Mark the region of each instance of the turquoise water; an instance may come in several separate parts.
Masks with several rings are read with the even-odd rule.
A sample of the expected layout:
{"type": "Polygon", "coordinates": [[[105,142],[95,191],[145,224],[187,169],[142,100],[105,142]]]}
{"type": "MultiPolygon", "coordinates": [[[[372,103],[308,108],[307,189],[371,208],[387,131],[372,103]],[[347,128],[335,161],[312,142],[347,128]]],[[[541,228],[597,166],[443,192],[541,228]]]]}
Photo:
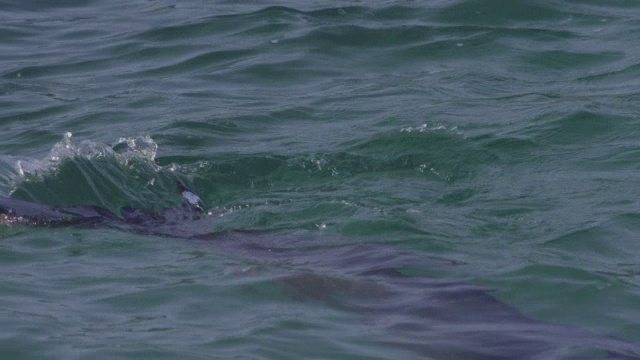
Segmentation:
{"type": "Polygon", "coordinates": [[[531,358],[602,356],[603,350],[640,358],[640,241],[639,137],[640,5],[634,1],[501,1],[493,0],[280,2],[184,1],[4,1],[0,2],[0,193],[56,206],[97,205],[117,213],[123,205],[155,210],[180,204],[174,183],[181,180],[200,196],[213,215],[204,220],[177,225],[169,234],[147,235],[110,227],[34,228],[0,224],[0,354],[7,358],[190,358],[343,359],[527,357],[523,353],[501,352],[497,343],[472,344],[473,334],[496,330],[496,336],[528,339],[530,320],[542,325],[543,345],[527,348],[531,358]],[[471,297],[491,306],[452,305],[471,297]],[[518,324],[499,322],[502,310],[518,324]]]}

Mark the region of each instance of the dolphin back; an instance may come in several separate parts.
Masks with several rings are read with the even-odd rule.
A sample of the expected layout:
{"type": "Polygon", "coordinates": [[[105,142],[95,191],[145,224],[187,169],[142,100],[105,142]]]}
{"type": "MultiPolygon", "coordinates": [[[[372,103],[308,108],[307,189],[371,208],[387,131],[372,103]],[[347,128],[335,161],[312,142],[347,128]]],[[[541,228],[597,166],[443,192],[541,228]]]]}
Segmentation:
{"type": "Polygon", "coordinates": [[[117,221],[118,217],[106,209],[95,206],[78,206],[66,208],[60,208],[52,206],[18,199],[0,195],[0,224],[10,225],[15,224],[23,224],[37,226],[62,226],[88,224],[98,224],[108,220],[117,221]]]}

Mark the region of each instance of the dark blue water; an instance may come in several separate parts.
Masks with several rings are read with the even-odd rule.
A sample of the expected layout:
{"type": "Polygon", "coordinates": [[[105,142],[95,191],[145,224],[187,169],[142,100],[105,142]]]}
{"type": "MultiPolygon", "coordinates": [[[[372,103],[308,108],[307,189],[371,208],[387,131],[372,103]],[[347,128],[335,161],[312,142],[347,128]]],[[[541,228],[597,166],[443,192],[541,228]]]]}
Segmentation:
{"type": "Polygon", "coordinates": [[[640,229],[639,146],[640,5],[633,1],[498,1],[494,0],[281,2],[181,1],[0,1],[0,194],[56,206],[93,205],[117,213],[125,206],[152,212],[181,204],[176,180],[198,193],[211,215],[199,221],[173,222],[145,231],[118,226],[43,228],[0,224],[0,353],[9,358],[379,358],[557,358],[640,357],[639,233],[640,229]]]}

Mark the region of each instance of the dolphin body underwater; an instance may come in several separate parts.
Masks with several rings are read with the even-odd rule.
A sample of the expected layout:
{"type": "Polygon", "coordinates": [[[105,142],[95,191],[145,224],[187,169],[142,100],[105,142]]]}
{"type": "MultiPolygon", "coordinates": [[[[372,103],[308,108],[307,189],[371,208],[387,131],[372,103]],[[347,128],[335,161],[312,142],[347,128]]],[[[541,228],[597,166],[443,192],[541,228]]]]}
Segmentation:
{"type": "Polygon", "coordinates": [[[252,260],[285,265],[276,267],[273,282],[292,298],[301,301],[319,301],[332,307],[361,315],[365,324],[385,332],[381,345],[397,348],[418,358],[451,359],[571,359],[595,358],[620,359],[640,359],[640,345],[613,337],[593,334],[577,328],[534,320],[490,295],[490,289],[457,281],[443,280],[420,275],[406,275],[406,269],[428,269],[452,265],[451,261],[436,259],[383,245],[343,245],[314,249],[296,245],[297,240],[288,235],[238,231],[198,233],[171,231],[173,224],[196,222],[208,218],[199,197],[179,183],[178,188],[184,199],[182,206],[152,213],[141,209],[123,208],[119,216],[104,208],[84,205],[68,207],[58,207],[0,196],[0,224],[45,227],[73,226],[82,227],[112,226],[139,233],[207,241],[216,240],[216,249],[246,256],[252,260]]]}
{"type": "Polygon", "coordinates": [[[0,195],[0,224],[23,224],[33,226],[46,226],[50,227],[71,226],[107,226],[130,225],[132,229],[144,232],[144,228],[152,229],[154,224],[166,223],[170,218],[183,220],[189,218],[193,220],[206,216],[201,200],[198,196],[189,190],[181,183],[177,183],[177,188],[184,200],[181,207],[163,209],[155,213],[140,209],[125,207],[120,210],[121,217],[102,207],[90,205],[82,205],[63,208],[26,201],[0,195]]]}

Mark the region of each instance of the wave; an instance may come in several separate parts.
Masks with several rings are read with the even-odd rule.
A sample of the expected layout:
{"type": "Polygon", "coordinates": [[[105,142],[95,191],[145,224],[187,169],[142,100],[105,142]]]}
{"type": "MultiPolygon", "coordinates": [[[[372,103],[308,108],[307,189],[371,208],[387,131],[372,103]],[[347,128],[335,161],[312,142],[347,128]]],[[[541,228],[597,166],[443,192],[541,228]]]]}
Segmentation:
{"type": "MultiPolygon", "coordinates": [[[[60,206],[86,204],[97,205],[116,212],[123,206],[156,209],[177,205],[181,200],[175,189],[175,181],[182,181],[202,197],[209,208],[216,206],[227,212],[250,209],[239,215],[237,227],[270,226],[274,228],[323,228],[328,223],[345,223],[348,218],[357,223],[362,220],[373,226],[395,231],[421,232],[407,216],[405,204],[417,204],[412,187],[424,187],[424,182],[436,184],[454,184],[476,176],[484,164],[494,160],[493,151],[484,144],[482,139],[466,138],[460,129],[442,124],[426,124],[406,126],[394,131],[380,133],[365,140],[346,144],[331,152],[287,154],[259,153],[223,153],[209,157],[193,156],[158,156],[159,145],[149,136],[123,137],[109,145],[88,140],[75,142],[69,132],[41,159],[6,157],[2,158],[2,178],[6,191],[19,198],[60,206]],[[399,196],[393,182],[385,179],[402,175],[406,188],[404,204],[398,210],[383,204],[381,194],[387,191],[395,198],[399,196]],[[368,186],[380,193],[367,199],[352,198],[349,188],[368,186]],[[400,221],[400,226],[385,218],[389,214],[400,221]],[[385,215],[371,220],[372,213],[385,215]]],[[[467,190],[455,189],[456,195],[442,197],[445,202],[468,199],[474,195],[467,190]]],[[[345,224],[344,230],[350,232],[353,227],[345,224]]]]}
{"type": "Polygon", "coordinates": [[[73,142],[71,133],[66,131],[61,142],[55,143],[46,156],[40,159],[8,157],[3,158],[5,186],[8,193],[21,198],[63,206],[78,204],[92,204],[114,209],[129,203],[145,208],[152,207],[166,201],[167,196],[162,193],[175,193],[175,181],[179,178],[172,174],[171,169],[164,169],[155,164],[158,146],[149,136],[121,138],[111,145],[103,144],[88,140],[84,140],[78,143],[73,142]]]}

